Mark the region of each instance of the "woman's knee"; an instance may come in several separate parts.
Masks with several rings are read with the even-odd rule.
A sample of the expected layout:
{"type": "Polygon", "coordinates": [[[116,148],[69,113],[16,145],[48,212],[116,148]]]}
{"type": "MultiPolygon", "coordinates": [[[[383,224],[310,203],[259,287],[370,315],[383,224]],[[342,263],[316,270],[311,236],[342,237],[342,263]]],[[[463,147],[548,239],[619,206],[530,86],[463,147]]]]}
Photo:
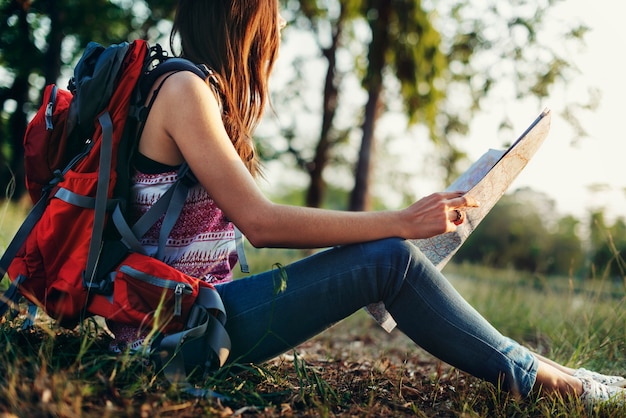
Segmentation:
{"type": "Polygon", "coordinates": [[[380,263],[398,266],[402,268],[408,268],[409,264],[416,262],[420,263],[424,260],[424,256],[416,246],[410,241],[399,238],[388,238],[382,240],[369,242],[362,244],[365,254],[365,258],[380,263]]]}
{"type": "Polygon", "coordinates": [[[398,238],[390,238],[382,240],[370,242],[362,244],[363,252],[363,256],[367,263],[375,264],[378,273],[376,278],[379,285],[379,289],[384,289],[383,293],[388,298],[397,293],[409,275],[420,275],[419,270],[423,268],[426,259],[417,247],[409,241],[398,238]]]}

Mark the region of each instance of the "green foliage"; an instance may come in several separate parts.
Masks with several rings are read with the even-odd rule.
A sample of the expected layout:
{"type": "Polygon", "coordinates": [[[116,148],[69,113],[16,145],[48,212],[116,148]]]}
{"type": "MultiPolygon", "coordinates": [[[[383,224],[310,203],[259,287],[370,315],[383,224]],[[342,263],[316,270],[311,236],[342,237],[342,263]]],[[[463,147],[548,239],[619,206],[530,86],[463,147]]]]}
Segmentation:
{"type": "Polygon", "coordinates": [[[544,275],[557,275],[587,279],[607,279],[620,283],[626,283],[626,263],[624,259],[626,252],[626,225],[623,218],[616,219],[612,225],[607,225],[602,212],[590,213],[589,226],[584,230],[579,220],[571,216],[555,218],[552,202],[544,196],[524,190],[518,190],[516,193],[504,196],[468,239],[455,256],[455,261],[486,265],[497,268],[509,268],[544,275]]]}
{"type": "Polygon", "coordinates": [[[585,261],[582,241],[578,233],[578,221],[570,216],[560,219],[550,219],[554,214],[553,203],[543,195],[524,189],[510,195],[505,195],[496,205],[463,245],[455,257],[456,261],[488,265],[497,268],[510,268],[542,274],[559,274],[563,275],[580,274],[585,261]]]}
{"type": "Polygon", "coordinates": [[[603,277],[608,277],[620,279],[626,283],[626,263],[624,259],[624,254],[626,254],[626,225],[623,218],[616,219],[612,226],[607,225],[603,212],[593,212],[590,217],[590,238],[591,268],[592,272],[596,272],[603,277]]]}
{"type": "Polygon", "coordinates": [[[433,14],[424,9],[421,1],[401,1],[394,2],[395,22],[388,29],[392,41],[388,53],[393,73],[400,83],[400,96],[404,101],[406,113],[409,117],[409,123],[424,122],[430,128],[434,141],[439,139],[434,130],[436,118],[441,109],[442,101],[445,97],[445,88],[441,82],[448,65],[447,58],[441,48],[442,36],[434,24],[433,14]]]}
{"type": "Polygon", "coordinates": [[[626,303],[626,286],[622,283],[617,283],[602,279],[590,281],[575,280],[571,277],[544,277],[511,269],[501,270],[466,264],[460,265],[456,263],[446,267],[446,273],[456,287],[472,305],[476,307],[495,327],[514,339],[525,341],[529,346],[550,358],[555,358],[572,367],[588,365],[592,368],[620,373],[623,367],[621,350],[626,348],[626,331],[622,325],[626,314],[623,308],[626,303]],[[607,346],[608,339],[614,341],[607,346]]]}
{"type": "Polygon", "coordinates": [[[27,208],[19,204],[12,202],[5,195],[0,198],[0,254],[3,254],[6,247],[10,242],[25,218],[28,212],[27,208]]]}

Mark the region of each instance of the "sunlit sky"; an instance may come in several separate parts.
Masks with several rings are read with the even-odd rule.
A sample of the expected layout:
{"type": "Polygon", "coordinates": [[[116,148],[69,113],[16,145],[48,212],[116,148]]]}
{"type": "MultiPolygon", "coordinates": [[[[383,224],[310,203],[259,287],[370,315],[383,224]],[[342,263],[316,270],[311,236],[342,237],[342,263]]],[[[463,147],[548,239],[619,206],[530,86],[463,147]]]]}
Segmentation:
{"type": "MultiPolygon", "coordinates": [[[[617,0],[601,0],[592,5],[586,0],[566,0],[551,9],[551,21],[555,28],[579,21],[590,28],[583,46],[568,48],[566,55],[578,68],[580,73],[570,79],[566,88],[555,88],[541,104],[537,99],[520,102],[510,95],[482,102],[483,110],[474,120],[468,137],[457,144],[474,160],[490,148],[502,149],[504,144],[513,142],[546,106],[552,113],[552,122],[549,136],[525,169],[510,187],[509,192],[524,186],[543,193],[556,202],[556,218],[571,214],[585,221],[590,211],[599,209],[604,211],[610,221],[622,215],[626,207],[626,138],[622,125],[625,116],[626,82],[623,73],[623,51],[626,46],[626,35],[621,29],[623,17],[617,0]],[[589,136],[573,141],[575,133],[571,125],[560,116],[567,104],[585,102],[590,88],[598,89],[601,95],[599,105],[595,111],[580,112],[580,123],[589,136]],[[513,126],[510,139],[497,130],[505,112],[513,126]]],[[[402,170],[409,174],[414,185],[416,198],[445,188],[435,173],[424,167],[424,155],[436,153],[425,140],[419,140],[414,161],[408,161],[408,166],[386,167],[387,173],[378,173],[379,192],[390,190],[384,180],[391,170],[402,170]]],[[[273,87],[280,89],[280,81],[289,66],[290,48],[295,48],[300,54],[315,47],[308,48],[306,36],[286,40],[281,51],[282,59],[276,69],[273,87]]],[[[380,124],[387,127],[378,135],[394,137],[405,135],[401,123],[394,123],[393,118],[380,124]]],[[[309,57],[310,66],[315,68],[308,80],[315,85],[322,82],[321,77],[325,72],[325,66],[309,57]]],[[[280,184],[291,183],[301,185],[308,180],[305,176],[284,176],[284,168],[278,167],[276,171],[280,184]]],[[[551,43],[556,50],[563,50],[561,39],[544,34],[543,42],[551,43]]],[[[401,141],[396,141],[396,155],[412,154],[401,141]]],[[[409,139],[412,149],[416,148],[415,133],[409,133],[413,139],[409,139]]],[[[392,206],[399,202],[390,197],[387,202],[392,206]]],[[[331,173],[335,182],[342,178],[331,173]]],[[[421,138],[428,133],[417,133],[421,138]]]]}
{"type": "MultiPolygon", "coordinates": [[[[585,217],[592,209],[604,209],[609,218],[626,217],[626,135],[624,131],[626,88],[623,51],[626,46],[626,34],[623,28],[623,16],[624,6],[618,1],[600,1],[592,4],[585,0],[568,0],[553,11],[559,19],[578,19],[591,29],[586,38],[586,47],[579,51],[573,51],[570,57],[580,69],[581,75],[572,80],[566,92],[555,92],[540,106],[535,103],[505,103],[504,106],[519,109],[513,122],[518,133],[545,107],[552,109],[552,126],[547,140],[515,182],[510,189],[526,186],[545,193],[556,201],[558,213],[585,217]],[[575,95],[586,90],[589,86],[600,89],[601,97],[599,107],[593,112],[581,113],[580,122],[589,135],[572,145],[573,129],[559,115],[568,101],[575,100],[575,95]],[[605,186],[599,190],[596,185],[605,186]]],[[[494,140],[497,136],[496,116],[503,103],[493,103],[486,113],[476,120],[471,135],[472,148],[467,151],[478,156],[484,151],[476,143],[484,143],[487,148],[494,145],[494,140]]],[[[496,139],[495,148],[500,145],[496,139]]],[[[556,39],[550,42],[560,42],[556,39]]]]}

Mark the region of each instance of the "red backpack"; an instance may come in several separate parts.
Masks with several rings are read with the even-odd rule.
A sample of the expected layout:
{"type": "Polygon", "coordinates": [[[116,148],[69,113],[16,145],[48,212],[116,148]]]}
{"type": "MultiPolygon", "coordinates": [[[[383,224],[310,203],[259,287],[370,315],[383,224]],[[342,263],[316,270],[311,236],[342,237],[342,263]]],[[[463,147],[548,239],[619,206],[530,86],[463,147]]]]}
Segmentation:
{"type": "Polygon", "coordinates": [[[162,220],[161,236],[163,245],[181,210],[189,187],[196,181],[185,163],[179,170],[179,179],[145,215],[132,225],[128,223],[125,213],[130,186],[130,162],[149,110],[157,94],[146,107],[146,98],[157,77],[173,71],[192,71],[204,79],[211,79],[209,70],[179,58],[169,58],[158,45],[150,48],[144,40],[105,47],[91,42],[76,67],[68,91],[51,84],[46,87],[41,108],[29,124],[24,138],[26,182],[34,206],[0,260],[0,275],[7,273],[12,283],[4,298],[8,302],[0,307],[0,316],[22,295],[65,327],[73,327],[88,316],[97,315],[124,324],[146,327],[159,335],[152,348],[167,377],[194,391],[186,378],[190,363],[211,369],[223,365],[229,353],[230,341],[224,327],[226,316],[222,302],[216,290],[205,282],[186,275],[157,259],[145,254],[138,241],[156,221],[162,220]],[[185,349],[184,341],[192,342],[193,359],[185,349]]]}

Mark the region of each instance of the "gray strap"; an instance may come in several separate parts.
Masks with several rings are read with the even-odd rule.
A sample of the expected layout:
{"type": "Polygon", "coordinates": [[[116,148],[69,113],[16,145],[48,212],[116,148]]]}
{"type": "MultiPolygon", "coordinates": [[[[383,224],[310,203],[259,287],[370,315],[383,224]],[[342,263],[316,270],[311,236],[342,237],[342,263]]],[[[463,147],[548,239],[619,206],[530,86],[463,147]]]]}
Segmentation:
{"type": "MultiPolygon", "coordinates": [[[[165,246],[169,235],[182,211],[188,192],[188,187],[186,183],[185,177],[188,171],[188,167],[184,162],[178,173],[178,179],[150,208],[132,227],[132,234],[137,238],[141,238],[157,221],[165,212],[165,216],[161,227],[159,239],[159,245],[156,258],[163,260],[165,246]]],[[[130,242],[130,238],[126,239],[130,242]]]]}
{"type": "MultiPolygon", "coordinates": [[[[158,351],[165,376],[169,381],[178,385],[179,389],[198,397],[213,396],[221,396],[213,392],[193,387],[187,379],[186,360],[197,356],[207,355],[207,364],[217,358],[220,367],[224,365],[228,358],[231,348],[231,340],[224,326],[226,319],[226,314],[224,306],[219,294],[214,288],[200,287],[200,291],[189,315],[187,323],[187,329],[178,333],[165,336],[160,343],[158,351]],[[186,349],[185,342],[191,345],[191,349],[186,349]]],[[[194,364],[193,360],[188,362],[194,364]]]]}
{"type": "Polygon", "coordinates": [[[145,255],[146,253],[144,249],[139,240],[132,230],[126,221],[119,205],[118,204],[112,214],[112,220],[117,229],[119,233],[121,238],[121,242],[128,248],[134,252],[145,255]]]}
{"type": "Polygon", "coordinates": [[[64,188],[59,188],[55,194],[55,197],[69,204],[80,207],[84,208],[95,209],[96,203],[96,199],[92,197],[80,195],[74,192],[64,188]]]}
{"type": "Polygon", "coordinates": [[[204,331],[205,339],[203,351],[207,348],[211,349],[215,354],[219,360],[220,367],[224,364],[227,359],[230,352],[231,344],[229,336],[224,327],[226,320],[226,311],[220,296],[215,289],[207,287],[200,287],[198,296],[187,320],[187,328],[192,329],[206,326],[203,324],[207,321],[206,328],[204,331]]]}
{"type": "Polygon", "coordinates": [[[164,336],[159,345],[159,354],[164,368],[164,372],[170,381],[176,382],[182,380],[186,375],[185,371],[184,358],[180,353],[182,344],[187,340],[198,338],[202,337],[206,331],[208,325],[209,317],[209,313],[205,311],[201,313],[203,317],[201,323],[195,327],[176,333],[164,336]]]}
{"type": "Polygon", "coordinates": [[[188,188],[184,181],[179,176],[179,180],[170,188],[174,190],[162,223],[159,235],[159,243],[156,258],[162,261],[164,260],[164,252],[168,237],[180,215],[184,206],[188,192],[188,188]]]}
{"type": "Polygon", "coordinates": [[[206,353],[209,348],[215,355],[219,362],[220,367],[224,364],[227,359],[230,352],[231,342],[227,332],[219,320],[215,317],[209,314],[205,308],[194,304],[192,317],[200,318],[200,322],[196,326],[180,332],[166,336],[161,340],[158,351],[163,368],[163,372],[170,382],[177,384],[182,390],[193,389],[187,379],[185,362],[184,343],[197,339],[202,339],[202,347],[201,351],[188,354],[199,354],[206,353]]]}
{"type": "Polygon", "coordinates": [[[167,209],[168,207],[174,191],[173,187],[170,187],[150,208],[147,212],[143,214],[139,220],[132,226],[132,231],[135,236],[140,238],[150,229],[167,209]]]}
{"type": "Polygon", "coordinates": [[[195,303],[200,305],[205,308],[209,311],[217,311],[216,317],[222,324],[226,324],[226,310],[224,306],[221,298],[218,292],[214,288],[201,286],[195,303]]]}
{"type": "MultiPolygon", "coordinates": [[[[53,196],[69,204],[83,208],[94,209],[96,205],[96,198],[91,197],[78,194],[70,190],[63,188],[59,188],[53,196]]],[[[108,199],[106,206],[106,210],[109,211],[113,210],[119,203],[119,201],[115,199],[108,199]]]]}
{"type": "Polygon", "coordinates": [[[96,193],[96,203],[94,213],[94,220],[85,273],[84,280],[89,288],[94,278],[100,251],[105,221],[108,191],[109,187],[112,156],[112,143],[113,127],[111,118],[109,112],[107,111],[100,115],[98,119],[102,129],[102,135],[100,149],[100,156],[98,174],[98,183],[96,193]]]}
{"type": "MultiPolygon", "coordinates": [[[[189,382],[186,369],[184,351],[184,343],[188,343],[192,344],[196,342],[185,331],[164,337],[160,344],[158,351],[163,369],[163,373],[170,383],[174,384],[178,390],[199,398],[214,398],[227,399],[227,397],[210,390],[195,387],[189,382]]],[[[214,317],[207,315],[207,320],[200,328],[205,332],[213,332],[213,323],[221,325],[214,317]]],[[[195,354],[201,354],[206,353],[207,345],[205,334],[194,339],[203,340],[202,344],[198,350],[198,344],[194,344],[195,354]]],[[[228,336],[224,329],[224,335],[228,336]]],[[[228,345],[230,346],[230,341],[228,338],[228,345]]]]}
{"type": "Polygon", "coordinates": [[[216,354],[219,361],[219,366],[222,367],[225,363],[230,353],[231,345],[231,340],[223,324],[215,317],[211,317],[207,327],[207,346],[216,354]]]}
{"type": "Polygon", "coordinates": [[[241,271],[244,273],[248,273],[250,272],[248,263],[246,258],[244,246],[244,236],[238,228],[234,225],[235,242],[238,259],[240,266],[241,271]]]}

